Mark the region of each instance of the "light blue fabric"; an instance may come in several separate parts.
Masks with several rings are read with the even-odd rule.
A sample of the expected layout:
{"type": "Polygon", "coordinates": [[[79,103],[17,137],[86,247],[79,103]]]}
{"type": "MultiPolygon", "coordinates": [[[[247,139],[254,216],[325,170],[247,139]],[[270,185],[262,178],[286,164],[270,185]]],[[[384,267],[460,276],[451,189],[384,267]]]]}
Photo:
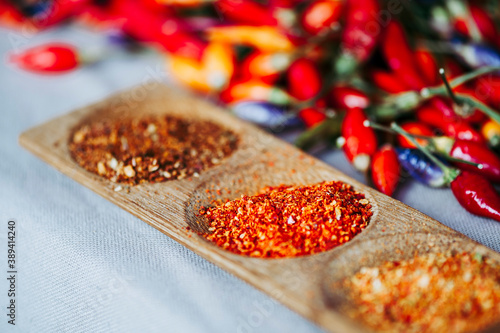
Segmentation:
{"type": "MultiPolygon", "coordinates": [[[[161,57],[153,54],[136,56],[121,54],[96,65],[62,76],[40,77],[0,63],[0,285],[0,332],[287,332],[316,332],[320,329],[250,286],[201,258],[137,218],[125,212],[21,149],[17,142],[21,132],[71,110],[99,100],[114,92],[136,85],[151,79],[168,80],[161,57]],[[17,220],[17,253],[18,271],[17,324],[15,328],[6,324],[7,288],[6,274],[7,222],[10,217],[17,220]]],[[[460,207],[449,190],[433,190],[407,180],[397,194],[397,198],[441,221],[445,224],[500,252],[500,223],[471,216],[460,207]]],[[[21,46],[33,46],[43,42],[56,40],[74,43],[85,49],[103,44],[103,37],[75,27],[70,27],[45,32],[35,37],[0,29],[0,55],[3,56],[21,46]]],[[[363,178],[352,170],[340,152],[329,152],[317,156],[357,179],[363,178]]]]}

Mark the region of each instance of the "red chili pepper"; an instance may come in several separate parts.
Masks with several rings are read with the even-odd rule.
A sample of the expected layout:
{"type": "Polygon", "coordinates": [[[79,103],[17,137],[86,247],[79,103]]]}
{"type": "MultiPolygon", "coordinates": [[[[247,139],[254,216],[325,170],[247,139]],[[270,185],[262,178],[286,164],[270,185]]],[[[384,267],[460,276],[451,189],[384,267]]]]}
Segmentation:
{"type": "Polygon", "coordinates": [[[420,72],[425,79],[428,85],[436,85],[440,83],[438,68],[437,64],[434,58],[430,52],[421,49],[414,52],[414,58],[420,72]]]}
{"type": "Polygon", "coordinates": [[[356,108],[360,108],[365,109],[370,105],[370,101],[367,95],[363,92],[357,89],[352,87],[342,86],[337,86],[332,88],[330,92],[330,104],[335,108],[343,109],[356,108]]]}
{"type": "Polygon", "coordinates": [[[451,58],[446,58],[445,63],[445,69],[446,76],[448,80],[451,80],[459,76],[464,74],[464,70],[460,64],[458,62],[451,58]]]}
{"type": "Polygon", "coordinates": [[[302,2],[304,0],[268,0],[270,6],[273,7],[287,8],[291,8],[302,2]]]}
{"type": "Polygon", "coordinates": [[[276,18],[273,16],[273,12],[269,8],[254,1],[248,0],[218,0],[215,5],[221,15],[228,19],[237,23],[253,25],[275,25],[278,23],[276,18]]]}
{"type": "MultiPolygon", "coordinates": [[[[475,172],[465,171],[460,171],[454,168],[449,167],[434,155],[427,148],[423,148],[419,151],[425,155],[427,160],[432,163],[425,163],[425,170],[429,170],[431,165],[437,166],[442,172],[442,182],[450,185],[453,193],[457,200],[465,209],[474,214],[491,218],[500,221],[500,197],[488,179],[482,175],[475,172]]],[[[398,126],[393,124],[391,127],[401,134],[405,132],[398,126]]],[[[413,157],[412,162],[416,161],[413,157]]],[[[438,175],[440,173],[433,173],[438,175]]]]}
{"type": "Polygon", "coordinates": [[[500,76],[498,75],[488,74],[490,75],[485,75],[479,78],[474,81],[475,88],[471,94],[474,97],[480,100],[485,102],[491,106],[495,108],[500,108],[500,76]]]}
{"type": "Polygon", "coordinates": [[[364,124],[367,118],[364,112],[361,108],[353,108],[347,110],[342,124],[341,131],[342,136],[345,140],[343,147],[344,152],[349,161],[351,161],[356,169],[360,171],[367,171],[370,165],[370,157],[376,152],[377,146],[377,139],[374,130],[369,127],[365,127],[364,124]]]}
{"type": "Polygon", "coordinates": [[[479,164],[482,164],[483,168],[479,169],[475,166],[463,163],[456,163],[456,166],[462,169],[478,173],[492,181],[496,182],[500,182],[500,158],[485,146],[481,144],[469,141],[460,140],[456,140],[451,149],[449,155],[455,158],[479,164]]]}
{"type": "MultiPolygon", "coordinates": [[[[411,134],[427,136],[433,136],[434,134],[432,130],[429,126],[424,123],[420,122],[407,122],[400,126],[404,130],[411,134]]],[[[417,148],[414,144],[407,139],[401,135],[398,135],[398,142],[401,147],[406,148],[417,148]]],[[[426,145],[427,141],[423,139],[416,139],[422,145],[426,145]]]]}
{"type": "Polygon", "coordinates": [[[446,115],[440,110],[434,107],[433,105],[426,104],[419,107],[416,113],[417,119],[424,123],[440,129],[444,134],[453,138],[483,143],[484,142],[483,138],[478,131],[473,128],[470,124],[463,120],[446,115]]]}
{"type": "Polygon", "coordinates": [[[467,26],[467,21],[464,19],[460,18],[456,18],[453,24],[453,26],[454,30],[461,34],[465,36],[470,36],[469,30],[467,26]]]}
{"type": "Polygon", "coordinates": [[[304,123],[308,128],[312,127],[320,123],[326,119],[326,115],[322,112],[320,111],[316,108],[310,107],[311,108],[306,108],[301,110],[298,115],[304,123]]]}
{"type": "Polygon", "coordinates": [[[385,30],[381,44],[384,57],[388,65],[401,80],[401,81],[406,83],[411,89],[418,90],[423,88],[427,85],[417,70],[417,65],[414,60],[413,53],[408,44],[402,27],[397,21],[391,21],[385,30]]]}
{"type": "MultiPolygon", "coordinates": [[[[448,121],[457,123],[460,122],[474,123],[484,121],[484,114],[479,111],[480,110],[475,110],[472,114],[466,117],[462,117],[457,115],[452,104],[450,99],[445,98],[441,97],[434,97],[428,102],[436,108],[436,109],[440,111],[444,118],[448,121]]],[[[472,92],[467,87],[463,86],[456,89],[455,90],[461,93],[471,94],[474,96],[472,92]]]]}
{"type": "Polygon", "coordinates": [[[25,27],[28,21],[17,8],[16,8],[10,3],[4,0],[0,0],[0,25],[5,26],[9,28],[17,28],[17,29],[25,27]]]}
{"type": "Polygon", "coordinates": [[[375,19],[380,12],[379,2],[375,0],[346,0],[345,23],[342,32],[341,41],[343,54],[337,63],[337,71],[342,72],[351,70],[355,68],[356,64],[365,62],[369,57],[377,44],[382,28],[375,19]]]}
{"type": "Polygon", "coordinates": [[[76,16],[77,21],[84,24],[93,29],[96,30],[118,29],[122,23],[119,20],[112,16],[110,12],[104,8],[94,5],[88,5],[81,9],[76,16]]]}
{"type": "Polygon", "coordinates": [[[401,82],[400,78],[393,74],[380,70],[376,70],[372,72],[372,79],[376,86],[381,89],[389,93],[394,94],[405,92],[411,89],[403,82],[401,82]]]}
{"type": "Polygon", "coordinates": [[[321,77],[317,68],[314,62],[306,58],[299,58],[292,63],[287,71],[288,87],[291,95],[299,100],[306,100],[314,97],[320,92],[322,85],[321,77]]]}
{"type": "Polygon", "coordinates": [[[78,67],[79,63],[77,51],[73,46],[67,44],[57,43],[48,44],[42,45],[28,49],[19,54],[15,54],[11,55],[11,61],[26,70],[36,72],[54,73],[72,70],[78,67]]]}
{"type": "Polygon", "coordinates": [[[272,84],[278,79],[282,71],[289,67],[292,60],[291,54],[287,53],[267,53],[259,51],[255,51],[247,57],[245,59],[240,66],[241,76],[246,79],[255,78],[259,79],[265,83],[272,84]]]}
{"type": "Polygon", "coordinates": [[[90,4],[91,0],[73,0],[71,1],[52,1],[47,10],[30,18],[31,22],[36,26],[40,28],[44,28],[52,26],[65,20],[69,18],[78,13],[81,9],[90,4]]]}
{"type": "MultiPolygon", "coordinates": [[[[484,120],[483,114],[478,111],[474,111],[472,115],[464,118],[457,115],[454,110],[450,100],[448,99],[437,97],[433,97],[430,102],[436,109],[440,111],[446,122],[445,124],[441,123],[441,126],[435,126],[441,128],[449,127],[443,131],[448,135],[457,138],[479,142],[484,142],[479,134],[469,123],[478,122],[484,120]]],[[[465,87],[460,91],[465,93],[465,87]]]]}
{"type": "Polygon", "coordinates": [[[497,40],[498,34],[495,23],[488,13],[480,7],[470,2],[470,12],[480,32],[485,39],[491,43],[495,44],[497,40]]]}
{"type": "Polygon", "coordinates": [[[459,119],[454,110],[451,102],[452,101],[447,98],[441,97],[433,97],[428,103],[441,112],[441,113],[446,119],[453,120],[459,119]]]}
{"type": "Polygon", "coordinates": [[[372,174],[372,179],[375,186],[379,191],[389,196],[393,194],[399,181],[400,173],[400,167],[397,154],[393,147],[387,144],[377,151],[373,157],[371,168],[372,174]]]}
{"type": "Polygon", "coordinates": [[[433,127],[436,127],[440,129],[444,132],[443,128],[445,128],[445,122],[449,121],[445,115],[433,106],[428,103],[422,105],[417,109],[416,114],[416,118],[420,121],[433,127]]]}
{"type": "MultiPolygon", "coordinates": [[[[164,4],[162,0],[139,0],[140,4],[145,8],[153,12],[161,13],[165,15],[173,15],[175,14],[175,10],[170,6],[166,6],[165,3],[164,4]]],[[[113,0],[116,1],[121,1],[119,0],[113,0]]],[[[94,3],[97,1],[93,1],[94,3]]]]}
{"type": "Polygon", "coordinates": [[[500,197],[489,180],[479,174],[467,171],[462,171],[451,183],[451,188],[454,195],[460,204],[470,213],[500,221],[500,197]]]}
{"type": "MultiPolygon", "coordinates": [[[[485,114],[478,109],[474,109],[470,114],[460,118],[471,124],[481,124],[489,118],[485,114]]],[[[480,95],[477,91],[465,85],[462,85],[458,87],[453,89],[453,91],[459,93],[463,94],[468,95],[476,99],[478,99],[487,104],[489,104],[485,97],[480,95]]],[[[469,107],[467,104],[465,107],[469,107]]],[[[454,107],[460,107],[459,105],[454,107]]]]}
{"type": "Polygon", "coordinates": [[[452,137],[457,139],[475,142],[480,143],[484,143],[484,140],[479,132],[472,127],[471,125],[464,121],[460,121],[458,122],[453,122],[446,124],[446,129],[445,134],[452,137]]]}
{"type": "MultiPolygon", "coordinates": [[[[494,22],[485,10],[478,6],[471,3],[469,5],[469,10],[470,14],[476,25],[482,38],[491,43],[495,44],[498,36],[496,27],[494,22]]],[[[470,36],[470,32],[465,18],[457,19],[454,25],[455,30],[466,36],[470,36]]]]}
{"type": "Polygon", "coordinates": [[[113,1],[107,10],[117,19],[121,19],[123,31],[129,34],[133,37],[141,41],[155,44],[169,52],[179,56],[197,59],[201,59],[206,43],[202,41],[199,37],[182,29],[182,24],[174,17],[170,17],[159,13],[153,12],[141,5],[139,2],[131,0],[113,1]]]}
{"type": "Polygon", "coordinates": [[[204,5],[206,2],[206,0],[155,0],[162,4],[166,6],[178,7],[185,8],[195,8],[204,5]]]}
{"type": "Polygon", "coordinates": [[[317,0],[310,3],[303,12],[301,18],[301,24],[305,31],[312,35],[317,35],[323,31],[332,27],[332,25],[338,21],[342,12],[343,4],[343,0],[317,0]]]}
{"type": "MultiPolygon", "coordinates": [[[[127,19],[124,14],[116,10],[115,6],[111,3],[104,5],[94,3],[85,6],[78,11],[77,15],[77,19],[88,25],[93,29],[97,28],[102,30],[113,29],[120,29],[123,25],[125,20],[127,19]]],[[[156,16],[167,18],[175,17],[175,12],[172,8],[159,3],[154,0],[148,0],[147,1],[143,1],[135,5],[142,5],[143,9],[139,10],[139,14],[146,10],[156,16]]],[[[189,28],[193,29],[191,24],[184,24],[179,20],[176,21],[184,28],[189,28]]]]}

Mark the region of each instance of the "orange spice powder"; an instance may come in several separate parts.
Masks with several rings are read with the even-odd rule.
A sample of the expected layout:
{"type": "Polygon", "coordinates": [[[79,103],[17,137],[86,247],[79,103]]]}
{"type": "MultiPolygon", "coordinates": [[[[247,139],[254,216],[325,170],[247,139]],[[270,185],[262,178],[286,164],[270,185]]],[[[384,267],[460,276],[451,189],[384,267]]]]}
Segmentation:
{"type": "Polygon", "coordinates": [[[478,254],[461,253],[453,255],[440,253],[418,256],[409,260],[387,262],[378,267],[363,268],[352,277],[344,280],[343,287],[347,289],[355,305],[346,313],[352,318],[363,323],[378,332],[457,332],[475,332],[483,329],[500,319],[500,272],[491,259],[485,258],[478,254]]]}

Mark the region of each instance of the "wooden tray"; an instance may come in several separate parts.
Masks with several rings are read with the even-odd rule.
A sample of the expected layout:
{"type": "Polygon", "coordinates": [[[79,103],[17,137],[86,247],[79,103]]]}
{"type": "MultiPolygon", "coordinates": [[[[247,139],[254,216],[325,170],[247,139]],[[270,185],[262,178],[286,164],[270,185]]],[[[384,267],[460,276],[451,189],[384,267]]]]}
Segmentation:
{"type": "MultiPolygon", "coordinates": [[[[60,171],[146,222],[208,260],[251,284],[300,314],[332,332],[367,332],[366,328],[361,327],[342,314],[342,290],[331,290],[332,283],[348,276],[364,265],[375,265],[387,260],[409,258],[416,253],[453,249],[483,252],[500,263],[499,254],[473,241],[418,211],[378,192],[346,176],[328,165],[305,154],[296,148],[253,126],[237,119],[212,104],[161,84],[144,85],[113,96],[102,102],[80,109],[23,133],[19,138],[21,145],[60,171]],[[217,188],[221,190],[219,198],[235,198],[244,193],[252,195],[266,185],[317,183],[324,180],[340,180],[351,184],[371,201],[374,214],[368,227],[351,241],[335,249],[315,255],[285,259],[266,259],[245,257],[228,252],[210,243],[195,232],[186,230],[189,225],[195,231],[205,230],[206,226],[196,216],[200,205],[210,205],[217,188]],[[75,126],[96,120],[131,115],[164,114],[168,113],[194,119],[207,119],[231,129],[240,136],[239,148],[219,165],[205,171],[197,178],[138,185],[127,191],[115,191],[116,184],[84,170],[71,159],[68,149],[68,141],[75,126]]],[[[490,330],[500,332],[500,324],[490,330]]]]}

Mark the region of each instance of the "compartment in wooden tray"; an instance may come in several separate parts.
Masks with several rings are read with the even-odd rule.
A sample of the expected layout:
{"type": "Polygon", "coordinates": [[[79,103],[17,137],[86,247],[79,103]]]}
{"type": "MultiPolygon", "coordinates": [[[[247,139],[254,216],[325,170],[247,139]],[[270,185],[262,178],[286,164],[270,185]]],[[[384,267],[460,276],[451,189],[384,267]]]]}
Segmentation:
{"type": "Polygon", "coordinates": [[[455,332],[476,331],[492,323],[497,325],[488,329],[492,332],[500,328],[498,301],[500,297],[500,256],[464,238],[457,238],[445,233],[411,233],[378,238],[364,241],[344,251],[325,269],[322,283],[325,300],[328,306],[368,326],[385,331],[406,332],[419,332],[427,330],[435,332],[451,331],[455,332]],[[408,316],[412,317],[413,326],[407,327],[408,316]],[[495,285],[495,292],[483,286],[495,285]],[[482,309],[490,308],[489,312],[482,309]]]}
{"type": "Polygon", "coordinates": [[[27,149],[60,171],[151,225],[213,263],[241,278],[302,315],[332,332],[361,332],[369,330],[345,315],[342,304],[349,305],[349,301],[327,288],[339,277],[355,273],[362,265],[390,260],[396,252],[387,245],[398,244],[407,251],[404,240],[412,241],[413,247],[428,243],[427,235],[438,235],[437,247],[444,250],[452,249],[454,244],[481,251],[493,258],[498,258],[499,254],[478,244],[427,216],[348,177],[324,163],[313,158],[262,130],[235,118],[227,112],[208,102],[161,84],[148,84],[113,96],[102,102],[80,109],[23,133],[19,142],[27,149]],[[209,231],[204,219],[198,215],[201,207],[211,205],[214,199],[234,199],[243,195],[253,195],[265,186],[288,185],[304,185],[333,180],[342,181],[353,186],[354,190],[364,194],[373,212],[369,225],[350,241],[328,251],[299,257],[272,259],[251,257],[233,253],[213,244],[197,233],[209,231]],[[128,117],[142,118],[151,115],[170,115],[186,119],[211,121],[235,133],[238,138],[237,148],[217,164],[205,169],[196,176],[162,182],[123,186],[82,168],[71,156],[68,145],[77,127],[87,122],[128,117]]]}

